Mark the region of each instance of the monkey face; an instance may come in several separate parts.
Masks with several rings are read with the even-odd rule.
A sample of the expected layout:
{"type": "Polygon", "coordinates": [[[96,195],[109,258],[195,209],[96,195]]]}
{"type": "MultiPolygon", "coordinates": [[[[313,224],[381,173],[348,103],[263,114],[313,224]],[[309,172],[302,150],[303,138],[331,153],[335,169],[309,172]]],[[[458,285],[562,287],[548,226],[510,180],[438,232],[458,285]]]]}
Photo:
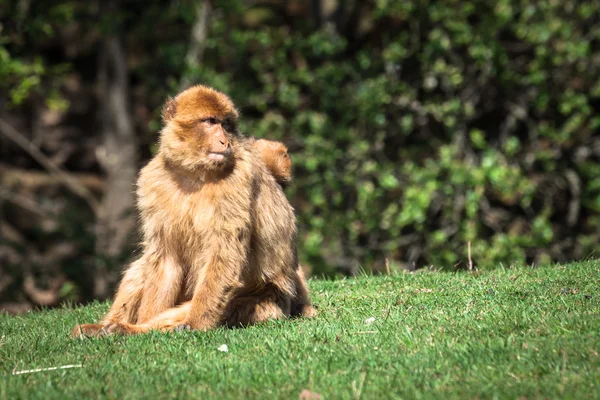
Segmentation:
{"type": "Polygon", "coordinates": [[[235,151],[239,135],[237,129],[238,113],[230,99],[225,95],[210,88],[202,86],[194,86],[166,103],[163,109],[163,117],[165,124],[161,138],[161,150],[168,160],[193,172],[198,172],[224,169],[232,165],[235,159],[235,151]]]}
{"type": "Polygon", "coordinates": [[[186,142],[194,154],[192,155],[197,161],[202,163],[205,167],[211,169],[220,168],[231,163],[234,157],[232,144],[235,144],[235,131],[230,130],[227,118],[222,118],[211,116],[202,117],[190,125],[182,124],[185,128],[179,132],[179,137],[186,142]]]}

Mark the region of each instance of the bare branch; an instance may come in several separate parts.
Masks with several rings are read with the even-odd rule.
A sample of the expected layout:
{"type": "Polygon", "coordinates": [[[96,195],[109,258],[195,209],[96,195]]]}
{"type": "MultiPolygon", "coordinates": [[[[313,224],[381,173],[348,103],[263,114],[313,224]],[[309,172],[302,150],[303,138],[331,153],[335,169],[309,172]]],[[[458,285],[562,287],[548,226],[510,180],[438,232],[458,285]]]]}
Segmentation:
{"type": "MultiPolygon", "coordinates": [[[[186,65],[188,69],[196,66],[200,64],[202,60],[205,47],[205,42],[207,35],[208,22],[212,8],[209,0],[204,0],[199,3],[197,7],[197,14],[195,22],[192,29],[189,48],[186,57],[186,65]]],[[[180,90],[187,88],[190,84],[189,78],[184,74],[180,83],[180,90]]]]}
{"type": "Polygon", "coordinates": [[[49,172],[64,182],[67,187],[75,194],[87,202],[95,215],[98,215],[100,205],[98,201],[88,189],[81,185],[56,165],[36,147],[23,135],[0,117],[0,133],[15,143],[25,151],[43,167],[49,172]]]}
{"type": "Polygon", "coordinates": [[[94,284],[94,295],[99,298],[106,298],[110,294],[109,281],[109,273],[105,260],[117,257],[121,255],[135,226],[135,216],[131,211],[135,208],[134,185],[137,174],[139,156],[138,151],[138,143],[132,118],[129,109],[129,76],[125,49],[117,36],[110,36],[104,40],[99,66],[98,81],[99,104],[101,104],[102,131],[103,141],[96,151],[97,160],[106,174],[106,187],[96,225],[96,253],[102,257],[97,257],[94,284]]]}
{"type": "Polygon", "coordinates": [[[31,273],[27,273],[23,283],[24,292],[28,295],[35,304],[46,306],[50,306],[56,304],[60,298],[60,289],[64,282],[64,277],[60,277],[52,281],[49,289],[44,289],[38,288],[31,273]]]}
{"type": "Polygon", "coordinates": [[[54,216],[55,213],[51,210],[32,199],[27,197],[10,191],[5,189],[0,189],[0,199],[2,199],[12,203],[17,206],[41,217],[47,217],[54,216]]]}
{"type": "MultiPolygon", "coordinates": [[[[32,170],[15,167],[0,163],[0,182],[3,186],[24,188],[29,191],[47,187],[51,187],[59,185],[65,185],[65,181],[52,174],[38,170],[32,170]]],[[[100,193],[104,192],[106,188],[106,183],[104,178],[97,174],[79,173],[68,172],[64,171],[71,179],[77,182],[77,184],[86,188],[90,191],[100,193]]]]}

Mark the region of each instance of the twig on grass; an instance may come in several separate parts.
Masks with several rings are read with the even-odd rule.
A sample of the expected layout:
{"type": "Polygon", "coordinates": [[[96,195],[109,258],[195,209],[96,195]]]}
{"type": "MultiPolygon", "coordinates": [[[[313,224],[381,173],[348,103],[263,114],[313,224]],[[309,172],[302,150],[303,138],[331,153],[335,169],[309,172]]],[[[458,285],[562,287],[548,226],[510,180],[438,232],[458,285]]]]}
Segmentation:
{"type": "Polygon", "coordinates": [[[468,241],[468,267],[469,271],[472,271],[473,267],[473,265],[471,255],[471,241],[468,241]]]}
{"type": "Polygon", "coordinates": [[[78,364],[74,365],[67,365],[55,367],[42,368],[27,370],[17,371],[13,371],[12,375],[18,375],[32,373],[49,371],[62,369],[81,368],[83,364],[78,364]]]}
{"type": "Polygon", "coordinates": [[[386,256],[385,261],[385,266],[386,274],[389,275],[390,275],[389,260],[386,256]]]}
{"type": "Polygon", "coordinates": [[[364,383],[366,376],[366,370],[361,373],[360,379],[357,386],[356,381],[352,380],[352,390],[354,395],[354,399],[358,400],[360,399],[364,383]]]}

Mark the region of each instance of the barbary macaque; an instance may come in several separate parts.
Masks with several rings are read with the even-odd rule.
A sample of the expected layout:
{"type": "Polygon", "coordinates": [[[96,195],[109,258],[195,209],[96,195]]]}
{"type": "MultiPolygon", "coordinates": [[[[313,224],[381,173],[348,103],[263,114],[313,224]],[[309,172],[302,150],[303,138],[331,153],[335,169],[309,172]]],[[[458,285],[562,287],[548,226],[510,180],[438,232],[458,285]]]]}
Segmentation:
{"type": "Polygon", "coordinates": [[[161,132],[159,152],[141,172],[137,184],[137,194],[143,234],[143,253],[126,270],[108,314],[99,324],[86,324],[75,326],[72,336],[118,333],[142,333],[152,329],[164,330],[187,329],[205,330],[224,325],[231,326],[247,325],[296,315],[310,317],[317,313],[310,303],[307,285],[297,260],[295,214],[277,181],[286,182],[291,178],[290,163],[269,161],[271,145],[244,137],[237,131],[238,113],[230,99],[218,91],[200,85],[189,88],[167,102],[163,108],[164,127],[161,132]]]}
{"type": "Polygon", "coordinates": [[[254,147],[260,150],[263,160],[269,171],[280,185],[285,188],[292,178],[291,169],[292,166],[290,157],[289,157],[287,148],[283,143],[264,139],[259,139],[253,142],[254,147]]]}

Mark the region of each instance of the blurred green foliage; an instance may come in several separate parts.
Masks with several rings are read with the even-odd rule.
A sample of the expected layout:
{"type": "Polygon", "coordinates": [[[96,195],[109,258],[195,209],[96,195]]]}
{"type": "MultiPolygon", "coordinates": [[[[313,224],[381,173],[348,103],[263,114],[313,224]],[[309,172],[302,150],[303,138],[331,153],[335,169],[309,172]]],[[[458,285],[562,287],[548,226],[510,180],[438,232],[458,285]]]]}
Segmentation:
{"type": "Polygon", "coordinates": [[[296,179],[291,196],[298,208],[303,233],[302,258],[317,266],[336,256],[381,268],[383,258],[449,268],[466,259],[466,242],[472,241],[472,256],[479,267],[526,262],[543,263],[553,259],[586,257],[596,251],[600,242],[597,211],[600,200],[600,175],[590,172],[599,170],[600,42],[599,10],[594,1],[502,1],[491,3],[478,1],[424,2],[377,1],[363,9],[358,21],[333,21],[318,28],[301,20],[285,21],[274,10],[259,28],[241,26],[236,22],[251,12],[234,0],[220,18],[214,20],[202,70],[186,72],[201,82],[213,82],[232,96],[245,113],[246,133],[284,140],[293,148],[296,179]],[[571,170],[581,188],[580,194],[566,176],[571,170]],[[357,28],[365,20],[371,27],[360,33],[357,28]],[[571,209],[578,210],[571,220],[566,219],[571,209]]]}
{"type": "MultiPolygon", "coordinates": [[[[306,2],[217,0],[213,3],[201,60],[190,66],[185,61],[197,9],[196,1],[126,2],[109,17],[114,30],[128,46],[132,78],[142,94],[132,99],[155,110],[147,128],[154,133],[160,128],[159,107],[166,95],[177,93],[182,78],[212,86],[229,94],[242,111],[245,134],[285,141],[293,156],[295,182],[287,192],[299,215],[301,260],[318,273],[329,273],[336,268],[382,269],[387,257],[395,268],[431,265],[440,268],[465,268],[467,243],[472,242],[472,259],[481,269],[506,264],[583,258],[595,254],[600,245],[600,9],[594,0],[405,1],[331,2],[333,13],[317,12],[306,2]]],[[[103,34],[96,3],[62,2],[33,2],[27,17],[12,16],[9,25],[20,24],[23,28],[0,31],[0,84],[9,88],[12,106],[19,106],[32,91],[41,91],[48,101],[65,106],[59,99],[61,76],[78,66],[71,59],[49,60],[35,45],[40,37],[56,34],[61,25],[79,24],[96,33],[85,36],[92,41],[103,34]]]]}

